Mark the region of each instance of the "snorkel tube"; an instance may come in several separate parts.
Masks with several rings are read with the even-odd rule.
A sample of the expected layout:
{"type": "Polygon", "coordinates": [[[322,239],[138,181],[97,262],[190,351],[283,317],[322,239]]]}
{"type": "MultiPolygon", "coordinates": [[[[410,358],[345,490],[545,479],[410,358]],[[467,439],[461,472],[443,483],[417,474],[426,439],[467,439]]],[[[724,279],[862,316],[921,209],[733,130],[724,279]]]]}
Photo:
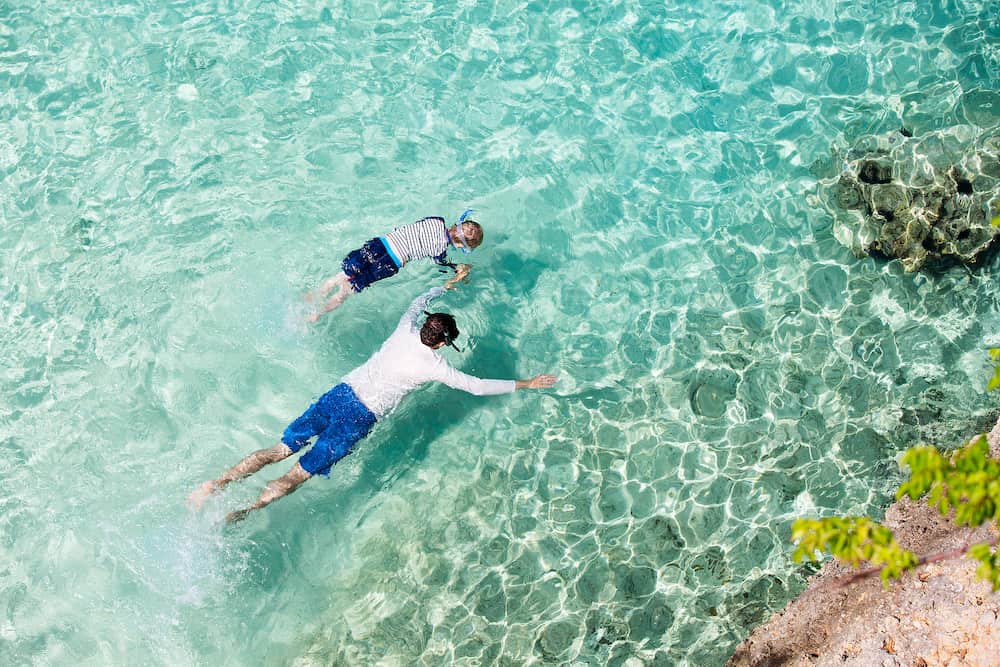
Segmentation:
{"type": "Polygon", "coordinates": [[[454,319],[450,314],[444,313],[438,313],[432,314],[425,310],[423,312],[428,319],[434,314],[447,316],[455,327],[455,337],[451,336],[450,332],[446,329],[441,332],[444,343],[457,351],[461,354],[462,350],[454,343],[454,338],[461,334],[460,333],[456,325],[454,325],[454,319]]]}
{"type": "Polygon", "coordinates": [[[444,337],[446,345],[451,347],[458,352],[460,353],[463,351],[454,343],[454,339],[446,333],[444,337]]]}

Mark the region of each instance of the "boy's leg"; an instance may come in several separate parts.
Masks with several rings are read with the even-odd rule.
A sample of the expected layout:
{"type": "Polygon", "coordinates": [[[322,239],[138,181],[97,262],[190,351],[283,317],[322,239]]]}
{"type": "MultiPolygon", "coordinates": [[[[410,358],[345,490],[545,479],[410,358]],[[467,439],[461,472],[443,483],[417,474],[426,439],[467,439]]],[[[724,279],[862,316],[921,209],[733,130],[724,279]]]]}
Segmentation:
{"type": "Polygon", "coordinates": [[[349,278],[346,274],[340,273],[331,280],[337,289],[333,296],[324,304],[322,312],[324,314],[331,311],[343,303],[350,294],[354,291],[349,278]]]}
{"type": "Polygon", "coordinates": [[[343,272],[339,272],[339,273],[329,278],[322,283],[318,294],[321,299],[326,297],[327,294],[335,287],[342,286],[349,283],[349,277],[343,272]]]}
{"type": "Polygon", "coordinates": [[[325,281],[321,287],[319,298],[324,298],[329,291],[335,287],[338,289],[331,298],[325,302],[317,312],[310,314],[308,318],[310,322],[314,322],[318,321],[320,317],[340,306],[354,290],[347,275],[342,272],[337,275],[325,281]]]}
{"type": "Polygon", "coordinates": [[[207,497],[213,493],[223,488],[231,482],[248,476],[258,471],[265,466],[285,459],[293,453],[289,446],[281,441],[271,448],[258,450],[252,453],[222,475],[219,479],[206,481],[195,490],[188,498],[188,505],[193,509],[199,509],[207,497]]]}

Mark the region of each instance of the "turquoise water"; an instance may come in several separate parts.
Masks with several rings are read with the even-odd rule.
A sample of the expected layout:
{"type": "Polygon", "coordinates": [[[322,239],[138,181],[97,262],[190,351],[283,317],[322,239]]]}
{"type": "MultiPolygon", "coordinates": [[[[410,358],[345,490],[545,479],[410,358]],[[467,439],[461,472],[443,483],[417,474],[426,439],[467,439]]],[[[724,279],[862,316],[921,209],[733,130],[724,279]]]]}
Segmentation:
{"type": "Polygon", "coordinates": [[[805,514],[880,512],[898,477],[895,456],[914,440],[954,441],[986,423],[995,401],[984,394],[987,346],[1000,344],[999,264],[905,275],[897,263],[856,258],[834,238],[811,167],[861,135],[908,127],[918,134],[960,123],[994,131],[1000,121],[1000,21],[991,2],[735,3],[554,2],[548,3],[0,2],[0,314],[0,664],[720,665],[747,632],[801,589],[805,570],[788,562],[790,519],[805,514]],[[480,399],[435,386],[414,394],[326,479],[318,479],[232,530],[220,520],[288,467],[282,464],[229,489],[195,516],[183,504],[192,488],[274,439],[312,399],[369,356],[411,299],[444,276],[420,265],[350,300],[317,328],[301,326],[302,296],[366,238],[427,214],[455,215],[471,205],[487,229],[471,283],[443,302],[457,317],[469,350],[448,358],[467,372],[502,378],[559,372],[553,391],[480,399]]]}

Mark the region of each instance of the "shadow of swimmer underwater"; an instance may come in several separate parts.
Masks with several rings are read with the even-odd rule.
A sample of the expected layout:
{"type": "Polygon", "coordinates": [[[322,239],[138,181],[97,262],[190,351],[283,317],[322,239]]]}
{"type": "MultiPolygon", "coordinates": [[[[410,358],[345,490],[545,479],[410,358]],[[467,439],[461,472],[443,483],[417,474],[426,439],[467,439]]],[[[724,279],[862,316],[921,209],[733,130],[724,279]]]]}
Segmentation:
{"type": "MultiPolygon", "coordinates": [[[[415,299],[403,315],[393,333],[366,362],[343,377],[342,381],[324,394],[286,428],[279,442],[272,447],[253,452],[218,478],[204,482],[187,498],[191,510],[199,510],[206,499],[232,482],[253,474],[265,466],[285,459],[304,448],[315,438],[313,445],[286,474],[270,482],[251,506],[228,513],[226,523],[235,523],[245,518],[252,510],[259,509],[292,492],[315,474],[328,476],[333,465],[350,453],[354,445],[366,437],[375,423],[393,411],[407,394],[428,382],[439,382],[477,396],[505,394],[524,389],[545,389],[555,385],[556,375],[540,374],[530,379],[506,380],[478,378],[456,370],[436,351],[447,345],[461,352],[454,342],[460,333],[453,316],[447,313],[427,313],[425,309],[431,301],[445,294],[445,288],[437,286],[415,299]]],[[[445,284],[451,289],[461,278],[457,276],[445,284]]]]}

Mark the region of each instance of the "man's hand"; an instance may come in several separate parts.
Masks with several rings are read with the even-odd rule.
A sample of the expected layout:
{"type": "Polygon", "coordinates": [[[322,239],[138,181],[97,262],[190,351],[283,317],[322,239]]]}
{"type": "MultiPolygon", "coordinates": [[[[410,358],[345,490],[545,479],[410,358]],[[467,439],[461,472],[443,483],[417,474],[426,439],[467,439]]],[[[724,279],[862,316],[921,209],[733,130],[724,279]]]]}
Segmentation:
{"type": "Polygon", "coordinates": [[[557,380],[556,376],[547,374],[540,374],[528,380],[516,380],[516,389],[541,389],[548,388],[554,385],[557,380]]]}
{"type": "Polygon", "coordinates": [[[455,269],[456,272],[454,276],[445,283],[444,288],[450,290],[455,289],[458,282],[466,280],[471,271],[472,266],[468,264],[458,264],[455,269]]]}

